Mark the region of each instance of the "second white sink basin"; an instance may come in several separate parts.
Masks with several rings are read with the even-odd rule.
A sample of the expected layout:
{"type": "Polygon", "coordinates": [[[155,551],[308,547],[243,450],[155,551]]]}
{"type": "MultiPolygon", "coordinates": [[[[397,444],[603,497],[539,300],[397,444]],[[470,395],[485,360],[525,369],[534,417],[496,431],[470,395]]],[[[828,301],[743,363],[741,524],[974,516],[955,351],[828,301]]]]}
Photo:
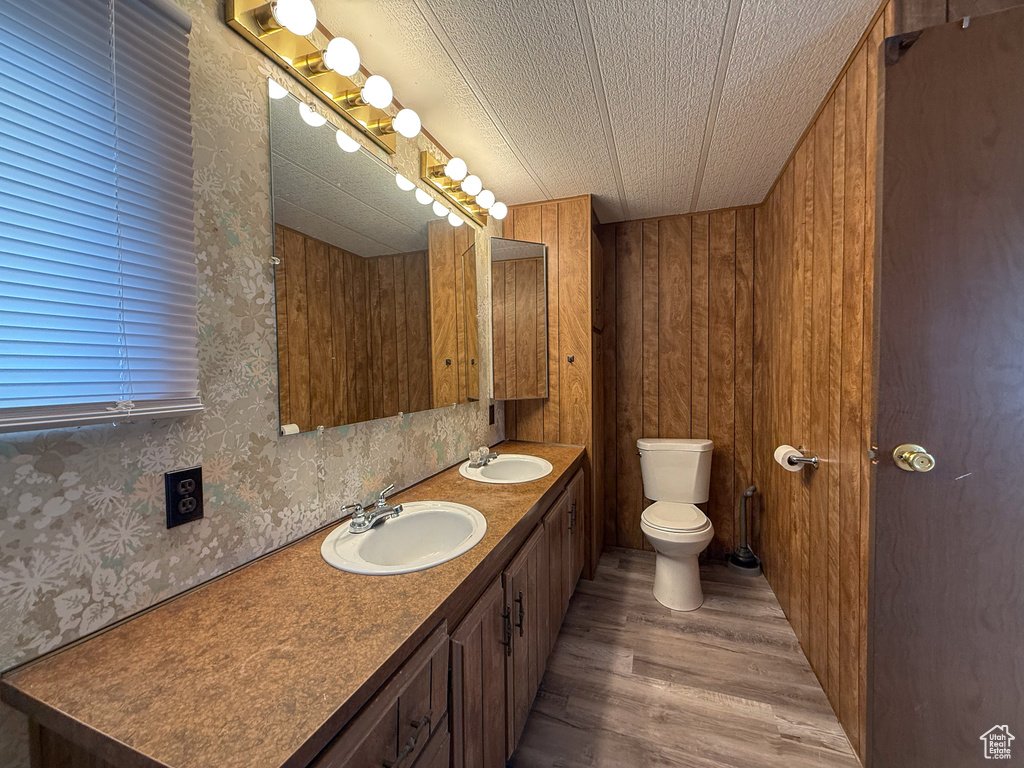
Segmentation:
{"type": "Polygon", "coordinates": [[[468,461],[460,465],[460,474],[469,479],[484,483],[503,484],[510,484],[528,482],[542,478],[551,473],[553,468],[550,462],[535,456],[515,454],[501,454],[483,467],[471,468],[468,461]]]}
{"type": "Polygon", "coordinates": [[[486,520],[478,510],[454,502],[406,502],[399,516],[383,521],[364,533],[352,533],[347,522],[331,531],[321,546],[321,553],[326,562],[339,569],[355,573],[378,575],[407,573],[426,569],[454,559],[476,545],[486,532],[486,520]]]}

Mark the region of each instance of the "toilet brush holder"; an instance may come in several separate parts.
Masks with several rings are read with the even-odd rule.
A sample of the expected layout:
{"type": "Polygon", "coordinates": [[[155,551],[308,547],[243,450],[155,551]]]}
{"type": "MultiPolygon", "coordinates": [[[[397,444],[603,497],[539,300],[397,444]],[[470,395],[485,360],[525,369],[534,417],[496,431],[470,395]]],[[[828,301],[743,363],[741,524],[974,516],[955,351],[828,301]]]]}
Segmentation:
{"type": "Polygon", "coordinates": [[[743,493],[739,501],[740,533],[740,543],[734,552],[729,555],[727,562],[728,568],[734,572],[746,576],[758,576],[762,572],[760,562],[750,549],[747,542],[748,521],[747,514],[747,502],[756,492],[756,486],[750,486],[743,493]]]}

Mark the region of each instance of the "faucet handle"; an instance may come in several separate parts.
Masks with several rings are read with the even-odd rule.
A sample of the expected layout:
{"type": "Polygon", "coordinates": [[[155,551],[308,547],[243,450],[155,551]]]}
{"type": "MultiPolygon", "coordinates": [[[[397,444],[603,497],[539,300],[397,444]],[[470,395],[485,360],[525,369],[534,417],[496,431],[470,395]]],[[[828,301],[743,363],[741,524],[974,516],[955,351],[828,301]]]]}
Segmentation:
{"type": "Polygon", "coordinates": [[[348,515],[354,520],[357,521],[365,519],[365,511],[363,505],[359,503],[354,503],[352,504],[344,505],[341,510],[342,518],[348,515]]]}
{"type": "Polygon", "coordinates": [[[394,493],[395,487],[394,483],[387,485],[387,487],[380,491],[377,502],[378,506],[385,506],[387,497],[394,493]]]}

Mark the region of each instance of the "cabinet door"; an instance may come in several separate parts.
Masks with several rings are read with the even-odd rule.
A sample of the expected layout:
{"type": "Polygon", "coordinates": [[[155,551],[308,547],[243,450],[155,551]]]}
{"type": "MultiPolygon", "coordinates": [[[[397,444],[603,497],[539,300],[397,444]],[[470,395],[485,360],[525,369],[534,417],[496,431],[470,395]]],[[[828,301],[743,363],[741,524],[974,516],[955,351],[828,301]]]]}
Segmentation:
{"type": "Polygon", "coordinates": [[[497,578],[451,635],[452,691],[452,768],[504,768],[506,739],[506,695],[505,666],[507,654],[511,653],[511,623],[509,614],[505,612],[505,602],[501,579],[497,578]]]}
{"type": "Polygon", "coordinates": [[[571,537],[571,584],[570,595],[574,590],[583,570],[585,558],[585,530],[584,519],[586,512],[586,491],[584,471],[581,469],[575,474],[568,487],[569,501],[569,510],[571,537]]]}
{"type": "Polygon", "coordinates": [[[511,756],[520,737],[541,679],[546,661],[545,647],[549,639],[549,607],[547,591],[548,572],[546,560],[543,556],[546,549],[542,526],[538,527],[504,572],[505,598],[506,609],[511,611],[512,629],[512,653],[506,660],[507,700],[507,758],[511,756]]]}
{"type": "Polygon", "coordinates": [[[553,648],[564,616],[566,599],[563,595],[568,569],[565,565],[566,543],[568,539],[568,494],[563,492],[544,518],[543,528],[546,546],[548,581],[547,601],[548,605],[548,639],[546,647],[548,655],[553,648]]]}

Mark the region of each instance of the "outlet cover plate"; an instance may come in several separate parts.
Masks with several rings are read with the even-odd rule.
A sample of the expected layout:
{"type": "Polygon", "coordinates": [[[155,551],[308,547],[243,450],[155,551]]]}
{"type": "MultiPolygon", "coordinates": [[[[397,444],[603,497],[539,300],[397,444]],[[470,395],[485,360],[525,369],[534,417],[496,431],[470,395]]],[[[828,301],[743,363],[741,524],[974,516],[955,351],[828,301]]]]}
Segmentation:
{"type": "Polygon", "coordinates": [[[203,511],[203,490],[201,465],[189,468],[165,473],[166,521],[168,529],[200,519],[204,516],[203,511]]]}

